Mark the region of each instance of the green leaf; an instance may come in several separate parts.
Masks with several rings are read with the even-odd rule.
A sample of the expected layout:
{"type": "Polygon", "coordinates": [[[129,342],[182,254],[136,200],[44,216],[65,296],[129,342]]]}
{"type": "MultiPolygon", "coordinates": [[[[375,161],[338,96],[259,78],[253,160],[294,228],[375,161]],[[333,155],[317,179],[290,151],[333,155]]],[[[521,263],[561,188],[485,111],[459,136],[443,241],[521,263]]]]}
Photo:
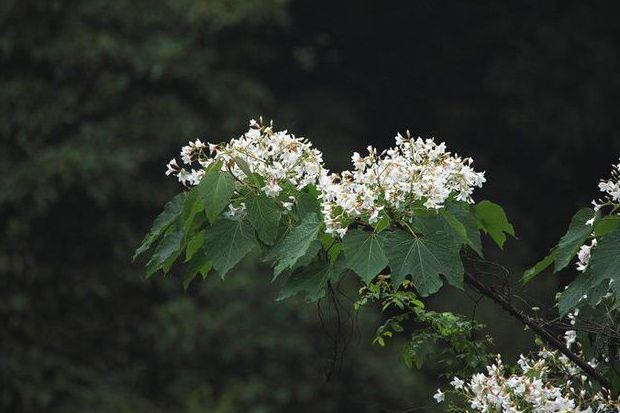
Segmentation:
{"type": "Polygon", "coordinates": [[[453,204],[447,204],[447,207],[441,211],[449,227],[448,229],[453,231],[453,233],[459,237],[464,244],[468,246],[481,257],[483,257],[482,246],[478,224],[476,217],[473,214],[469,205],[453,204]]]}
{"type": "Polygon", "coordinates": [[[384,215],[374,226],[374,230],[376,233],[380,233],[389,227],[390,223],[390,218],[386,215],[384,215]]]}
{"type": "Polygon", "coordinates": [[[186,193],[184,192],[177,195],[165,205],[164,209],[154,221],[149,232],[147,234],[139,247],[134,253],[133,260],[134,260],[140,255],[149,249],[152,245],[169,226],[178,218],[181,213],[186,193]]]}
{"type": "Polygon", "coordinates": [[[560,294],[558,301],[558,309],[561,317],[565,315],[579,304],[583,300],[587,297],[589,291],[598,285],[595,283],[593,275],[589,272],[578,275],[574,281],[568,285],[566,289],[560,294]]]}
{"type": "Polygon", "coordinates": [[[334,263],[340,256],[340,255],[343,251],[343,246],[341,242],[340,241],[336,241],[329,249],[327,252],[328,254],[328,258],[330,263],[334,263]]]}
{"type": "Polygon", "coordinates": [[[245,220],[218,219],[211,227],[206,228],[204,247],[207,257],[223,279],[226,273],[251,251],[255,244],[254,228],[245,220]]]}
{"type": "Polygon", "coordinates": [[[579,274],[576,278],[560,296],[558,303],[559,310],[561,315],[565,314],[584,300],[593,305],[608,291],[609,285],[615,294],[616,298],[620,297],[620,289],[618,285],[620,278],[618,274],[618,268],[620,268],[620,231],[615,231],[598,238],[597,246],[593,248],[588,270],[583,274],[579,274]]]}
{"type": "Polygon", "coordinates": [[[191,238],[187,244],[186,251],[186,255],[185,262],[190,261],[196,252],[203,246],[205,239],[205,231],[199,231],[191,238]]]}
{"type": "Polygon", "coordinates": [[[586,222],[595,216],[594,210],[590,208],[583,208],[576,213],[572,219],[567,232],[560,240],[557,247],[555,257],[556,255],[554,268],[556,272],[566,267],[572,260],[593,230],[592,226],[586,224],[586,222]]]}
{"type": "Polygon", "coordinates": [[[205,176],[197,187],[200,199],[204,202],[204,207],[209,220],[212,224],[229,203],[234,191],[234,181],[232,176],[227,172],[211,171],[205,176]]]}
{"type": "Polygon", "coordinates": [[[552,265],[555,260],[555,248],[550,251],[550,252],[547,256],[537,263],[532,267],[525,271],[521,280],[521,284],[526,284],[547,268],[552,265]]]}
{"type": "Polygon", "coordinates": [[[484,200],[474,206],[474,212],[480,223],[480,227],[493,239],[498,246],[502,249],[506,239],[506,234],[515,237],[514,227],[510,224],[502,207],[496,204],[486,200],[484,200]]]}
{"type": "Polygon", "coordinates": [[[597,239],[597,246],[592,249],[589,272],[590,271],[593,277],[591,288],[594,288],[605,280],[610,280],[612,289],[615,292],[617,299],[620,295],[620,231],[614,231],[603,236],[597,239]]]}
{"type": "MultiPolygon", "coordinates": [[[[426,234],[430,234],[438,232],[446,232],[446,224],[445,219],[437,214],[427,215],[416,216],[412,224],[412,226],[416,233],[426,234]]],[[[454,243],[461,245],[460,239],[454,238],[454,243]]]]}
{"type": "Polygon", "coordinates": [[[290,268],[293,270],[308,265],[316,259],[321,248],[321,242],[316,238],[310,245],[308,249],[304,255],[298,259],[296,263],[290,268]]]}
{"type": "Polygon", "coordinates": [[[313,213],[320,217],[321,213],[321,209],[319,201],[316,194],[302,191],[297,194],[296,199],[296,207],[297,215],[302,219],[309,214],[313,213]]]}
{"type": "Polygon", "coordinates": [[[462,288],[462,282],[464,270],[460,259],[459,248],[445,232],[433,232],[417,238],[402,230],[387,233],[384,246],[385,251],[392,273],[392,281],[396,286],[400,286],[408,274],[412,276],[413,284],[421,296],[427,296],[436,292],[443,284],[440,274],[445,276],[448,282],[453,285],[462,288]]]}
{"type": "Polygon", "coordinates": [[[467,243],[467,231],[463,223],[459,221],[456,217],[446,210],[442,210],[441,213],[449,227],[454,233],[455,235],[463,241],[463,243],[467,243]]]}
{"type": "Polygon", "coordinates": [[[246,202],[246,206],[248,219],[257,232],[259,239],[268,245],[272,245],[278,236],[279,223],[281,216],[281,212],[275,200],[261,193],[261,194],[249,197],[246,202]]]}
{"type": "Polygon", "coordinates": [[[274,278],[286,269],[292,269],[300,258],[304,257],[312,245],[317,245],[313,243],[317,238],[321,225],[315,213],[310,213],[304,217],[299,225],[289,230],[274,246],[265,256],[265,261],[273,261],[274,267],[274,278]]]}
{"type": "Polygon", "coordinates": [[[315,302],[324,297],[328,281],[333,283],[337,281],[340,275],[346,270],[341,260],[334,264],[328,264],[324,262],[316,261],[308,266],[302,267],[296,270],[288,277],[281,290],[277,300],[280,301],[300,293],[305,293],[305,300],[308,302],[315,302]]]}
{"type": "Polygon", "coordinates": [[[185,222],[184,225],[184,231],[187,236],[197,224],[201,226],[204,220],[204,216],[199,215],[205,211],[204,203],[200,191],[203,189],[199,186],[195,187],[188,191],[183,204],[182,215],[185,222]],[[201,219],[197,221],[196,218],[198,215],[201,219]]]}
{"type": "Polygon", "coordinates": [[[383,240],[381,236],[373,232],[368,232],[358,229],[352,229],[347,232],[343,239],[343,247],[347,266],[358,274],[363,281],[368,283],[386,267],[388,263],[383,247],[383,240]]]}
{"type": "Polygon", "coordinates": [[[616,215],[611,215],[603,218],[594,224],[594,232],[597,237],[599,237],[608,233],[614,231],[620,227],[620,216],[616,215]]]}
{"type": "MultiPolygon", "coordinates": [[[[169,227],[160,241],[146,266],[147,278],[163,267],[172,257],[176,258],[178,255],[184,235],[182,221],[178,219],[175,225],[169,227]]],[[[168,262],[169,265],[166,267],[166,273],[172,263],[168,262]]]]}
{"type": "Polygon", "coordinates": [[[252,172],[250,168],[248,163],[243,159],[239,157],[234,157],[234,161],[242,171],[248,178],[252,176],[252,172]]]}
{"type": "Polygon", "coordinates": [[[183,285],[186,291],[190,284],[194,279],[199,274],[205,279],[212,267],[212,263],[208,260],[205,254],[198,254],[193,257],[189,263],[188,268],[184,276],[183,285]]]}

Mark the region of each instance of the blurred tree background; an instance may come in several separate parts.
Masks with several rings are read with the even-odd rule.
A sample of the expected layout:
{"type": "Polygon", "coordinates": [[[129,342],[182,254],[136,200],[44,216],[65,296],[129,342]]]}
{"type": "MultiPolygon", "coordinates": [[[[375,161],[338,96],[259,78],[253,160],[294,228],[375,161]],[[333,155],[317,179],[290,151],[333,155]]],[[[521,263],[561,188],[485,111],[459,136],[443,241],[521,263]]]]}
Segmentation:
{"type": "MultiPolygon", "coordinates": [[[[183,292],[179,277],[144,282],[141,267],[130,263],[131,253],[164,202],[180,188],[176,182],[163,176],[164,165],[185,141],[197,137],[218,141],[241,134],[248,119],[261,115],[314,141],[334,169],[346,168],[350,153],[371,144],[385,149],[399,129],[446,139],[449,148],[475,158],[479,169],[487,170],[488,184],[477,195],[504,204],[520,235],[498,259],[514,271],[513,277],[542,255],[562,233],[573,211],[596,195],[596,184],[620,154],[618,103],[620,96],[620,31],[617,2],[535,1],[515,2],[263,0],[5,0],[0,3],[0,397],[0,412],[231,412],[398,411],[428,405],[441,368],[429,367],[417,373],[402,366],[399,343],[382,350],[370,344],[379,313],[352,314],[346,286],[338,304],[344,321],[339,332],[334,304],[323,302],[320,310],[296,300],[280,303],[264,269],[250,259],[223,283],[214,277],[183,292]]],[[[498,350],[515,353],[527,351],[528,335],[515,336],[515,325],[496,311],[478,311],[497,338],[498,350]]],[[[527,298],[536,303],[547,303],[556,286],[571,281],[571,276],[543,278],[527,298]]],[[[434,308],[471,309],[471,302],[455,291],[431,303],[434,308]]]]}

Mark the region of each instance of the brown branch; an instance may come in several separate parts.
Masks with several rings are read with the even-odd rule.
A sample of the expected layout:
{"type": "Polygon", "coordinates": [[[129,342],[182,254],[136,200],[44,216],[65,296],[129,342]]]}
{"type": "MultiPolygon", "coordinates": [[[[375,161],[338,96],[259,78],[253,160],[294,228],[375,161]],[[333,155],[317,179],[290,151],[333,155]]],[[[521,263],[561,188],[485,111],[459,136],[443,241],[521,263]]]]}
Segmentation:
{"type": "Polygon", "coordinates": [[[559,351],[591,377],[607,389],[611,389],[611,383],[584,360],[568,348],[564,343],[551,333],[538,322],[536,320],[514,306],[503,296],[481,282],[471,274],[466,271],[465,276],[466,282],[482,294],[491,299],[506,311],[510,315],[533,330],[542,340],[555,349],[559,351]]]}

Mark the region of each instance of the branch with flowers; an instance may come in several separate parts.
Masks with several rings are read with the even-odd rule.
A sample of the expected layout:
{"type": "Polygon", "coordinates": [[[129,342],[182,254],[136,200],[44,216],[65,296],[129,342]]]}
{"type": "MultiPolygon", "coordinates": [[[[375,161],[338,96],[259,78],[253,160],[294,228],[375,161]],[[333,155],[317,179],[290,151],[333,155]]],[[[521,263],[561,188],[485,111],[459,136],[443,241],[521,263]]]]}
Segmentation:
{"type": "MultiPolygon", "coordinates": [[[[321,300],[332,285],[350,274],[356,274],[362,285],[357,307],[376,300],[391,315],[379,329],[376,342],[383,345],[393,334],[403,332],[402,322],[412,321],[425,326],[413,333],[405,357],[407,364],[420,366],[429,351],[422,351],[426,342],[440,343],[455,360],[453,364],[479,371],[488,362],[486,338],[472,343],[470,335],[481,328],[480,324],[449,313],[435,313],[424,308],[423,298],[438,293],[445,282],[462,290],[470,287],[488,297],[533,330],[559,361],[597,382],[590,386],[596,393],[591,399],[611,406],[611,394],[620,391],[618,344],[618,282],[614,281],[620,268],[620,166],[615,166],[611,179],[602,181],[600,187],[606,196],[575,215],[567,233],[543,260],[525,273],[521,282],[527,283],[551,266],[558,272],[576,259],[580,275],[557,299],[561,320],[569,319],[570,327],[555,331],[547,322],[529,316],[512,304],[509,294],[488,287],[470,269],[472,263],[484,259],[481,236],[488,236],[502,249],[507,238],[516,235],[501,206],[489,201],[474,202],[473,191],[485,183],[485,174],[473,169],[473,160],[448,152],[444,143],[397,134],[394,147],[381,152],[370,146],[366,155],[352,154],[353,169],[335,174],[324,166],[323,155],[310,141],[279,130],[261,120],[250,122],[250,129],[240,137],[224,143],[191,142],[181,150],[181,164],[174,158],[168,163],[166,174],[176,177],[186,189],[172,199],[156,219],[133,258],[151,250],[146,266],[147,277],[159,272],[168,273],[175,264],[182,268],[185,288],[199,275],[204,278],[214,271],[222,277],[253,250],[273,268],[273,279],[282,285],[279,300],[302,293],[309,302],[321,300]],[[579,327],[594,325],[609,333],[595,335],[579,327]],[[571,350],[577,339],[587,344],[571,350]],[[600,364],[587,358],[607,360],[600,364]]],[[[521,400],[483,410],[471,404],[473,411],[582,411],[578,410],[520,410],[521,400]]],[[[563,397],[573,400],[573,407],[583,405],[566,392],[547,389],[551,401],[563,397]]],[[[464,397],[473,398],[477,384],[458,381],[456,390],[468,389],[464,397]]],[[[497,383],[504,371],[498,361],[491,370],[497,383]]],[[[534,379],[539,380],[548,372],[545,366],[530,370],[538,372],[534,379]]]]}

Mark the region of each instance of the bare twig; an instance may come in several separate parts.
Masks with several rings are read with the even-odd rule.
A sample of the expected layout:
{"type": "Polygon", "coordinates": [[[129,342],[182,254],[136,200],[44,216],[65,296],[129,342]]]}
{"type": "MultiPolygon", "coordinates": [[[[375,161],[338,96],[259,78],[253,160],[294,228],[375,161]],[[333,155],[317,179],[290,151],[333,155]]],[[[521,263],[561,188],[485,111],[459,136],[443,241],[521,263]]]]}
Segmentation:
{"type": "Polygon", "coordinates": [[[601,375],[588,363],[568,348],[565,344],[549,331],[539,322],[514,306],[511,302],[502,295],[478,280],[475,276],[466,271],[465,276],[466,282],[482,294],[489,298],[496,303],[510,315],[533,330],[538,336],[550,346],[559,351],[591,377],[607,389],[611,389],[611,384],[606,378],[601,375]]]}

